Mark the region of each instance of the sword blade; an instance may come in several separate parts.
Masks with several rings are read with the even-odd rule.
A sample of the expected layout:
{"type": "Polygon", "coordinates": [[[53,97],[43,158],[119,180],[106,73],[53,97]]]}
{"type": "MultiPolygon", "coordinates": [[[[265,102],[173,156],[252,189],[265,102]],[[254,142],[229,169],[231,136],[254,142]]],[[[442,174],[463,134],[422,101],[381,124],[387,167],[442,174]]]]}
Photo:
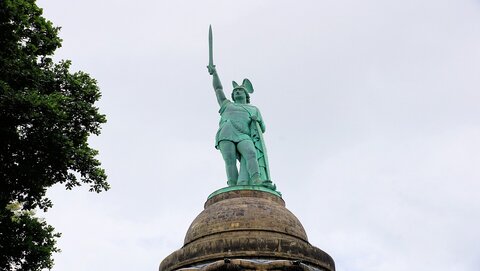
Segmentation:
{"type": "Polygon", "coordinates": [[[260,143],[262,147],[263,154],[263,158],[265,163],[266,175],[266,180],[270,180],[271,181],[269,168],[269,164],[267,151],[264,140],[261,128],[258,122],[256,122],[256,126],[258,134],[260,139],[260,143]]]}
{"type": "Polygon", "coordinates": [[[209,29],[209,66],[212,67],[214,66],[213,61],[213,39],[212,28],[210,24],[209,29]]]}

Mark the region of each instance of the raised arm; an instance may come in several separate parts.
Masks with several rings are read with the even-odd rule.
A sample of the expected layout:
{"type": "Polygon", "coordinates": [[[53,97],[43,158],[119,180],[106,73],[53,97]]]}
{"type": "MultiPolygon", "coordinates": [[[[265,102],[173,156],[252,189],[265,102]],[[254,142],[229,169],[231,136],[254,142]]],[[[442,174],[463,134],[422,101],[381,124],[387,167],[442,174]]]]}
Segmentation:
{"type": "Polygon", "coordinates": [[[213,79],[213,87],[215,91],[218,103],[221,107],[226,98],[226,97],[223,91],[223,88],[216,70],[215,66],[211,67],[209,65],[208,70],[211,75],[212,75],[213,79]]]}

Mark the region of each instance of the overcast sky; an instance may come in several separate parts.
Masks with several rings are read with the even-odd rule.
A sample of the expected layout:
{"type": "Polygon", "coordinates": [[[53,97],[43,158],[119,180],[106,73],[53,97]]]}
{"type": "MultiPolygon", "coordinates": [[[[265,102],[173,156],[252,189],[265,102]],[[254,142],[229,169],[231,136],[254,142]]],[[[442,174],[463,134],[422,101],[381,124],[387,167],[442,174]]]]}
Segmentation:
{"type": "Polygon", "coordinates": [[[161,260],[181,246],[188,226],[202,209],[208,194],[226,185],[223,160],[213,144],[218,124],[218,107],[206,66],[208,62],[208,25],[213,24],[215,63],[226,92],[230,93],[232,80],[250,79],[255,89],[250,102],[260,108],[267,127],[265,138],[269,154],[271,174],[288,207],[304,225],[311,243],[333,256],[338,271],[402,271],[406,270],[477,271],[480,261],[480,0],[428,0],[210,1],[92,1],[40,0],[45,16],[62,29],[63,47],[57,51],[56,59],[72,59],[74,70],[85,71],[98,80],[103,96],[98,106],[108,119],[100,136],[90,140],[108,174],[112,190],[100,194],[88,193],[86,187],[67,192],[62,186],[53,187],[48,193],[55,205],[44,217],[63,235],[59,241],[62,253],[56,255],[54,271],[117,270],[157,270],[161,260]]]}

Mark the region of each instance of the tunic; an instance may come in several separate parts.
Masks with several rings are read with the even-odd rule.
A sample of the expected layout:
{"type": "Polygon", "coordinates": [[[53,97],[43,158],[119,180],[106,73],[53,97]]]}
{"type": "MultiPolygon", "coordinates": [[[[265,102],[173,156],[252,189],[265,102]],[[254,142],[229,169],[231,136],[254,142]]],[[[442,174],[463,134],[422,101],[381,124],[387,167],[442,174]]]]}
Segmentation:
{"type": "Polygon", "coordinates": [[[229,100],[225,100],[222,104],[219,112],[221,116],[219,124],[219,128],[216,135],[215,146],[218,150],[219,146],[219,142],[223,140],[227,140],[236,143],[240,142],[244,140],[252,140],[250,128],[251,120],[250,116],[256,116],[258,121],[263,127],[263,121],[260,112],[257,107],[247,104],[240,104],[234,103],[229,100]]]}

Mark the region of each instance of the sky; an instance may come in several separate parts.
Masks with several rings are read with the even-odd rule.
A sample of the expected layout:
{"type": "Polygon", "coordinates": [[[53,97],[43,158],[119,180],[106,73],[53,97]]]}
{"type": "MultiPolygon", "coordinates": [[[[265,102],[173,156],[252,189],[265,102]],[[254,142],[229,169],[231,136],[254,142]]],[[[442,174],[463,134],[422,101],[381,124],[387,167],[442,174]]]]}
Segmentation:
{"type": "Polygon", "coordinates": [[[62,29],[63,47],[56,51],[55,60],[72,59],[72,69],[85,71],[97,80],[103,96],[97,105],[108,120],[100,136],[91,138],[90,144],[100,151],[99,157],[113,189],[101,194],[89,193],[86,186],[68,192],[60,184],[47,191],[55,206],[42,216],[63,235],[57,244],[63,251],[56,255],[53,271],[116,270],[157,270],[161,260],[180,247],[190,223],[200,213],[209,194],[227,184],[222,156],[213,146],[218,124],[218,106],[206,66],[208,62],[208,26],[212,23],[214,38],[214,61],[228,97],[232,80],[250,79],[255,89],[250,101],[261,110],[266,126],[265,140],[269,153],[271,175],[288,207],[302,222],[310,242],[333,256],[338,271],[456,270],[477,271],[480,261],[480,0],[412,0],[224,1],[130,1],[116,0],[92,1],[39,0],[45,16],[62,29]]]}

